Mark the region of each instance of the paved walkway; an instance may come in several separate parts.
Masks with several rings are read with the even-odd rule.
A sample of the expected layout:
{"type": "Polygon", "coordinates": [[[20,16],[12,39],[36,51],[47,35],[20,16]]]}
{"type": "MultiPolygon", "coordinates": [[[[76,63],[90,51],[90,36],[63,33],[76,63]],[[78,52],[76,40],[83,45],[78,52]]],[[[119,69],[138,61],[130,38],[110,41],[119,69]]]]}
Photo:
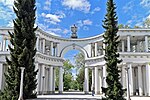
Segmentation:
{"type": "MultiPolygon", "coordinates": [[[[38,94],[37,99],[31,99],[34,100],[101,100],[102,96],[103,95],[96,95],[92,96],[91,93],[86,95],[82,92],[65,92],[67,93],[60,94],[56,93],[58,94],[50,95],[39,95],[38,94]]],[[[150,97],[137,97],[139,96],[135,97],[136,96],[132,97],[131,96],[131,100],[150,100],[150,97]]]]}

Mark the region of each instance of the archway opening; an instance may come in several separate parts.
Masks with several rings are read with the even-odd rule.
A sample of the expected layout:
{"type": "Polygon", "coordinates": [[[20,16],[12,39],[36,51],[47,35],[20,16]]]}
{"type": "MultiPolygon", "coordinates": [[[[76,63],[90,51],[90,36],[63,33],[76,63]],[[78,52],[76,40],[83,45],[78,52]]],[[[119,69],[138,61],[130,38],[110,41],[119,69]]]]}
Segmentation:
{"type": "MultiPolygon", "coordinates": [[[[85,57],[83,52],[81,52],[78,50],[72,49],[74,50],[69,50],[65,53],[63,57],[64,57],[65,61],[64,60],[63,73],[63,88],[64,92],[77,92],[81,93],[82,92],[84,93],[85,84],[84,80],[85,82],[85,65],[84,63],[85,57]]],[[[90,68],[89,69],[88,73],[89,79],[89,90],[91,90],[92,78],[92,72],[90,68]]],[[[58,84],[59,85],[57,82],[56,85],[58,84]]],[[[57,75],[56,77],[58,77],[57,75]]]]}

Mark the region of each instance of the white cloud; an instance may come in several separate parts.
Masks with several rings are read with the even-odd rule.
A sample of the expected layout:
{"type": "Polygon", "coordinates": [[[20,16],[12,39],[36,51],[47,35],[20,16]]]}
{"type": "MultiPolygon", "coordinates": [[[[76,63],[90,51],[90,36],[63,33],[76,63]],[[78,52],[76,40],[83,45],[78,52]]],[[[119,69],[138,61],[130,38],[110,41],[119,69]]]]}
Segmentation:
{"type": "Polygon", "coordinates": [[[59,19],[61,19],[65,17],[65,14],[63,13],[58,14],[60,15],[52,14],[47,14],[43,13],[40,15],[43,15],[41,16],[45,18],[45,22],[48,22],[52,24],[56,24],[62,21],[59,19]]]}
{"type": "Polygon", "coordinates": [[[92,25],[93,22],[91,20],[87,19],[85,20],[80,20],[76,22],[78,27],[78,29],[83,28],[83,30],[87,30],[85,31],[89,30],[89,27],[88,26],[92,25]]]}
{"type": "Polygon", "coordinates": [[[75,9],[81,11],[85,11],[83,12],[88,13],[90,11],[90,7],[91,5],[88,0],[63,0],[62,5],[67,6],[69,8],[74,10],[75,9]]]}
{"type": "MultiPolygon", "coordinates": [[[[0,26],[11,26],[11,23],[12,21],[15,17],[15,15],[9,7],[4,5],[3,3],[1,7],[0,5],[0,21],[1,19],[3,23],[4,24],[0,26]]],[[[1,2],[2,2],[2,1],[1,0],[1,2]]]]}
{"type": "Polygon", "coordinates": [[[87,19],[85,20],[81,20],[77,21],[77,26],[81,27],[87,25],[92,25],[93,22],[91,20],[87,19]]]}
{"type": "Polygon", "coordinates": [[[60,32],[63,31],[59,28],[50,28],[49,31],[56,32],[60,32]]]}
{"type": "Polygon", "coordinates": [[[63,32],[65,34],[69,33],[71,31],[67,29],[64,29],[63,32]]]}
{"type": "Polygon", "coordinates": [[[47,5],[51,5],[51,0],[46,0],[45,4],[47,5]]]}
{"type": "Polygon", "coordinates": [[[129,11],[131,11],[134,6],[134,2],[132,1],[128,2],[123,8],[123,9],[125,13],[129,11]]]}
{"type": "Polygon", "coordinates": [[[83,24],[86,25],[92,25],[92,21],[88,19],[87,20],[83,20],[83,24]]]}
{"type": "Polygon", "coordinates": [[[11,5],[12,7],[14,0],[0,0],[0,2],[1,2],[6,5],[11,5]]]}
{"type": "Polygon", "coordinates": [[[98,7],[94,8],[94,10],[90,13],[93,14],[96,12],[100,11],[102,9],[99,7],[98,7]]]}
{"type": "Polygon", "coordinates": [[[52,32],[52,31],[49,27],[48,29],[48,25],[42,24],[37,22],[36,24],[37,24],[39,28],[40,28],[46,32],[52,35],[62,37],[60,35],[54,32],[52,32]]]}
{"type": "Polygon", "coordinates": [[[150,15],[148,15],[147,18],[150,19],[150,15]]]}
{"type": "Polygon", "coordinates": [[[0,0],[0,2],[4,4],[6,6],[12,9],[13,11],[13,8],[14,0],[0,0]]]}
{"type": "Polygon", "coordinates": [[[8,27],[13,27],[14,26],[13,21],[10,21],[7,26],[8,27]]]}
{"type": "Polygon", "coordinates": [[[146,7],[150,7],[150,0],[141,0],[140,4],[146,7]]]}
{"type": "Polygon", "coordinates": [[[47,15],[44,17],[49,18],[53,21],[56,22],[60,22],[59,16],[51,14],[46,14],[47,15]]]}
{"type": "Polygon", "coordinates": [[[48,10],[49,12],[51,4],[51,0],[45,0],[47,1],[43,4],[45,4],[43,8],[44,10],[48,10]]]}

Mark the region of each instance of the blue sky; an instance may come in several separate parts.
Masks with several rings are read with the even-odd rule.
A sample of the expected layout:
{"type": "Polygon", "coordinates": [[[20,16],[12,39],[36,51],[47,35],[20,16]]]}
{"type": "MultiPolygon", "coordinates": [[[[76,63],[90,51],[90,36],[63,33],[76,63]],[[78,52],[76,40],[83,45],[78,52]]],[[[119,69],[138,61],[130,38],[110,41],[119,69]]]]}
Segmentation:
{"type": "MultiPolygon", "coordinates": [[[[108,0],[38,0],[36,1],[37,9],[37,18],[36,23],[39,27],[48,32],[52,34],[66,38],[69,38],[71,33],[70,28],[71,25],[76,24],[78,28],[78,37],[81,38],[93,36],[100,34],[105,30],[102,27],[102,21],[104,18],[106,11],[106,1],[108,0]]],[[[150,17],[150,0],[115,0],[117,6],[117,10],[118,20],[120,24],[124,24],[132,26],[136,25],[138,26],[142,26],[142,22],[148,17],[150,17]]],[[[0,0],[0,27],[5,26],[13,26],[12,21],[15,17],[15,16],[12,9],[13,1],[15,0],[0,0]]]]}
{"type": "MultiPolygon", "coordinates": [[[[100,34],[104,32],[104,30],[102,27],[102,20],[103,20],[106,13],[106,4],[107,0],[37,0],[36,2],[37,10],[36,14],[37,18],[36,23],[39,27],[45,31],[49,32],[51,34],[66,38],[69,38],[71,33],[70,28],[75,23],[78,28],[78,37],[81,38],[93,36],[100,34]]],[[[115,0],[117,7],[116,11],[117,11],[119,25],[120,24],[130,25],[132,27],[136,25],[141,27],[143,22],[146,18],[150,18],[150,0],[115,0]]],[[[14,0],[0,0],[0,27],[9,27],[13,26],[12,21],[15,17],[14,13],[12,9],[13,3],[14,0]]],[[[73,52],[68,52],[65,57],[72,60],[73,62],[73,56],[78,52],[76,51],[71,51],[73,52]]]]}

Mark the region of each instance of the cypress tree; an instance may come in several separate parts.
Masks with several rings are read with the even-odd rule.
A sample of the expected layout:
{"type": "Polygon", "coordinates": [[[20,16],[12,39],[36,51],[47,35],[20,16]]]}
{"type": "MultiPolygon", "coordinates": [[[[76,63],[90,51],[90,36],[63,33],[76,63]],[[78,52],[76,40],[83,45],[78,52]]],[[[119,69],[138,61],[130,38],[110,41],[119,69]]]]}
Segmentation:
{"type": "Polygon", "coordinates": [[[24,73],[23,92],[23,98],[26,99],[31,98],[35,98],[36,96],[36,92],[33,91],[36,89],[37,83],[36,84],[37,80],[36,79],[37,71],[35,71],[35,67],[34,62],[35,61],[34,57],[36,53],[36,47],[35,49],[36,40],[36,36],[35,32],[37,28],[34,27],[35,21],[36,20],[35,15],[36,8],[35,7],[35,0],[15,0],[14,3],[14,11],[16,15],[16,19],[14,21],[13,19],[14,27],[14,32],[10,33],[9,31],[10,39],[10,41],[12,45],[11,47],[9,44],[10,55],[10,59],[6,58],[7,63],[9,67],[8,68],[5,74],[6,81],[6,85],[3,92],[2,93],[1,99],[4,100],[17,100],[19,96],[20,88],[21,72],[20,67],[25,67],[24,73]]]}
{"type": "Polygon", "coordinates": [[[105,32],[103,36],[105,41],[104,42],[104,43],[106,47],[104,48],[105,52],[105,57],[106,65],[107,75],[106,77],[107,87],[102,87],[102,91],[105,95],[105,98],[102,99],[107,100],[125,100],[123,96],[125,91],[122,88],[122,86],[119,80],[120,78],[120,74],[119,76],[120,71],[117,65],[123,61],[118,59],[119,55],[119,53],[117,53],[117,48],[120,41],[118,40],[119,36],[117,35],[118,29],[118,23],[117,19],[118,19],[115,9],[116,11],[116,6],[113,0],[108,0],[107,3],[107,12],[104,19],[106,19],[103,22],[103,27],[105,28],[105,32]]]}

